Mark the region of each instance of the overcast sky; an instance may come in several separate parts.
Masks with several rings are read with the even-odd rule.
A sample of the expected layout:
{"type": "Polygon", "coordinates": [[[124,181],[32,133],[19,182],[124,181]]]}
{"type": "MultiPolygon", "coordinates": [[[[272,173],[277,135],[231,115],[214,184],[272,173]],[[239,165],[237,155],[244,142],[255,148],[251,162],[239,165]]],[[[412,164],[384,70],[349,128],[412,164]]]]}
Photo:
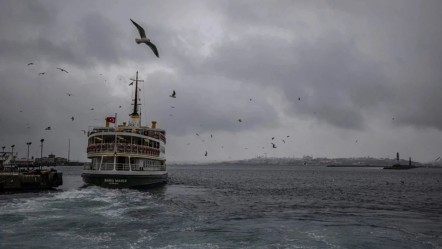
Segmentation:
{"type": "Polygon", "coordinates": [[[141,86],[142,120],[146,124],[155,119],[167,133],[166,154],[168,161],[207,161],[251,158],[256,156],[279,157],[356,157],[365,156],[394,158],[396,152],[421,162],[433,161],[442,154],[442,14],[442,0],[302,1],[90,1],[31,1],[0,0],[0,144],[9,152],[13,143],[20,157],[26,157],[26,143],[31,142],[30,155],[40,157],[40,138],[45,139],[44,156],[52,152],[57,156],[67,157],[69,139],[71,148],[70,159],[86,161],[87,136],[81,131],[104,124],[104,118],[116,114],[119,122],[128,121],[133,90],[129,83],[137,71],[144,82],[141,86]],[[156,58],[147,45],[134,43],[139,34],[130,19],[139,23],[159,50],[160,58],[156,58]],[[174,89],[178,95],[176,99],[168,97],[174,89]],[[65,69],[70,73],[61,72],[57,67],[65,69]]]}

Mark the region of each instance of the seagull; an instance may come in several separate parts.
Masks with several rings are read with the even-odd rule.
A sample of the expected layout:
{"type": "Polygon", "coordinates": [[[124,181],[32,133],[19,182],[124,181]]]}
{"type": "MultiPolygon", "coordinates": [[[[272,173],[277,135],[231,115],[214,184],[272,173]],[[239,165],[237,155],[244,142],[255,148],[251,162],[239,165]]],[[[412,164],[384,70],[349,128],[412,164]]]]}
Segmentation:
{"type": "Polygon", "coordinates": [[[173,92],[170,96],[170,97],[175,98],[176,98],[176,93],[174,89],[173,92]]]}
{"type": "Polygon", "coordinates": [[[240,119],[238,119],[238,122],[242,122],[242,120],[240,119]]]}
{"type": "Polygon", "coordinates": [[[208,154],[206,150],[205,155],[206,157],[208,154]]]}
{"type": "Polygon", "coordinates": [[[34,64],[35,63],[31,62],[27,64],[27,66],[34,65],[34,64]]]}
{"type": "Polygon", "coordinates": [[[298,101],[302,100],[300,99],[302,98],[298,97],[298,101]]]}
{"type": "Polygon", "coordinates": [[[120,108],[123,106],[119,105],[119,109],[120,108]]]}
{"type": "Polygon", "coordinates": [[[46,130],[51,130],[51,127],[49,126],[44,129],[46,130]]]}
{"type": "Polygon", "coordinates": [[[133,24],[135,25],[139,32],[141,39],[136,38],[135,40],[137,44],[144,43],[150,47],[155,55],[159,58],[159,54],[157,49],[155,45],[152,43],[151,43],[150,39],[147,38],[145,32],[143,28],[131,19],[130,19],[133,24]]]}
{"type": "Polygon", "coordinates": [[[72,115],[71,120],[74,121],[74,117],[72,115]]]}
{"type": "Polygon", "coordinates": [[[271,143],[273,148],[277,148],[275,144],[273,143],[271,143]]]}
{"type": "Polygon", "coordinates": [[[56,69],[58,69],[62,72],[68,73],[68,71],[62,68],[57,67],[56,69]]]}
{"type": "Polygon", "coordinates": [[[128,85],[130,86],[133,85],[134,82],[132,82],[128,85]]]}
{"type": "Polygon", "coordinates": [[[44,75],[45,73],[46,72],[43,72],[39,73],[39,75],[44,75]]]}
{"type": "Polygon", "coordinates": [[[64,93],[69,96],[73,96],[73,94],[66,92],[64,93]]]}
{"type": "Polygon", "coordinates": [[[94,110],[94,108],[89,109],[92,110],[94,110]]]}

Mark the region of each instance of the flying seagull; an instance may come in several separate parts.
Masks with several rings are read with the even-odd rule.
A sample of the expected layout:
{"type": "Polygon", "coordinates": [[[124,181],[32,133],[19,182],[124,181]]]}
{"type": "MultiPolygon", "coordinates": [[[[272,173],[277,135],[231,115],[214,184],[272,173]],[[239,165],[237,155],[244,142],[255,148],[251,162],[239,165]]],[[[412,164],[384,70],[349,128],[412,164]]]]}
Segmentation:
{"type": "Polygon", "coordinates": [[[39,73],[39,75],[44,75],[45,73],[46,72],[43,72],[39,73]]]}
{"type": "Polygon", "coordinates": [[[242,122],[242,120],[240,119],[238,119],[238,122],[242,122]]]}
{"type": "Polygon", "coordinates": [[[74,121],[74,117],[72,115],[71,120],[74,121]]]}
{"type": "Polygon", "coordinates": [[[173,92],[170,96],[170,97],[175,98],[176,98],[176,93],[174,89],[173,92]]]}
{"type": "Polygon", "coordinates": [[[28,66],[33,65],[35,64],[32,62],[31,62],[27,64],[28,66]]]}
{"type": "Polygon", "coordinates": [[[159,58],[159,54],[157,49],[155,45],[146,37],[145,30],[139,25],[131,19],[130,19],[133,24],[135,25],[139,32],[141,39],[136,38],[135,40],[137,44],[144,43],[150,47],[155,55],[159,58]]]}
{"type": "Polygon", "coordinates": [[[66,92],[64,93],[69,96],[73,96],[73,94],[66,92]]]}
{"type": "Polygon", "coordinates": [[[68,71],[62,68],[57,67],[56,69],[58,69],[62,72],[68,73],[68,71]]]}
{"type": "Polygon", "coordinates": [[[44,129],[46,130],[51,130],[51,127],[49,126],[44,129]]]}
{"type": "Polygon", "coordinates": [[[206,157],[208,154],[206,150],[205,155],[206,157]]]}
{"type": "Polygon", "coordinates": [[[134,82],[130,82],[132,83],[129,83],[129,86],[133,85],[134,82]]]}

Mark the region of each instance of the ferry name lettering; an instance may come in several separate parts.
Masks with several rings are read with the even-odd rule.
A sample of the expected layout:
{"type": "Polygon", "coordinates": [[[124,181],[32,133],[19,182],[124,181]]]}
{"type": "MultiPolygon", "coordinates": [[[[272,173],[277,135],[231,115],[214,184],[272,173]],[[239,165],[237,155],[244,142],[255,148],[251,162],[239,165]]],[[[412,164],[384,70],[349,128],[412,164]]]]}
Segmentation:
{"type": "Polygon", "coordinates": [[[127,183],[127,179],[113,179],[105,178],[104,181],[106,183],[127,183]]]}

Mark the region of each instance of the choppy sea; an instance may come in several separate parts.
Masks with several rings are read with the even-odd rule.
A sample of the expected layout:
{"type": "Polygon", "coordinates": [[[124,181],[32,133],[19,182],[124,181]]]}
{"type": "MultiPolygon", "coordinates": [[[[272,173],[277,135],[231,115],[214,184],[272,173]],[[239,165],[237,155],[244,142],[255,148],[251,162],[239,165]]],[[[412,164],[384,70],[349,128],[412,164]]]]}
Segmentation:
{"type": "Polygon", "coordinates": [[[183,165],[181,166],[168,166],[170,181],[166,186],[146,191],[130,190],[113,190],[96,187],[83,187],[80,167],[56,167],[63,172],[64,183],[59,191],[0,195],[0,248],[209,248],[442,248],[442,169],[423,168],[406,170],[385,170],[378,168],[332,168],[311,166],[183,165]]]}

